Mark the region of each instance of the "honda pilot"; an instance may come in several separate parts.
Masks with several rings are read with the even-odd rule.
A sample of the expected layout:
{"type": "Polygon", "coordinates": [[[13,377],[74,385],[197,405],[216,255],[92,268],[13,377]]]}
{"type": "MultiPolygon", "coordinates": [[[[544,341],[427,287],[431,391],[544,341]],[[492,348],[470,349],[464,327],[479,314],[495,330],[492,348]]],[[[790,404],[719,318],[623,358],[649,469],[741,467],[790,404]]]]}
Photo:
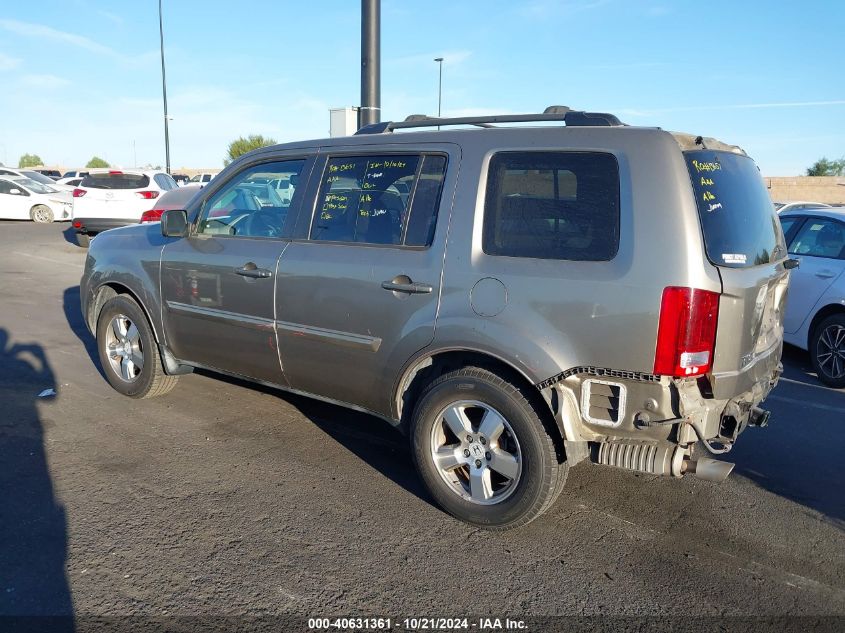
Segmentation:
{"type": "Polygon", "coordinates": [[[733,465],[704,454],[725,454],[748,426],[765,426],[769,414],[758,406],[778,381],[789,267],[782,230],[757,167],[741,148],[706,137],[624,125],[614,116],[553,106],[541,114],[446,118],[415,117],[363,127],[355,136],[293,143],[255,150],[232,163],[181,210],[165,210],[160,222],[109,230],[92,243],[81,283],[83,317],[96,338],[104,373],[115,390],[134,399],[162,395],[175,388],[179,376],[200,367],[372,413],[407,433],[420,478],[441,507],[459,519],[491,530],[521,526],[548,510],[563,487],[569,467],[583,460],[641,473],[722,481],[733,465]]]}

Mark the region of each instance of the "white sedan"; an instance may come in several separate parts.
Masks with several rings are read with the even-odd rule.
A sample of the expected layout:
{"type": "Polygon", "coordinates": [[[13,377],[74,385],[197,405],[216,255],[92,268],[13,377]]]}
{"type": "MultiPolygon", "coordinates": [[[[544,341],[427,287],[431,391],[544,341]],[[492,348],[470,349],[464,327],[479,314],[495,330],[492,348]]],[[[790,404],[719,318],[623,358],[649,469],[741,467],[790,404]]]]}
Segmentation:
{"type": "Polygon", "coordinates": [[[0,178],[0,219],[29,219],[36,222],[47,223],[57,220],[70,220],[72,207],[72,199],[69,192],[59,190],[51,186],[23,177],[6,176],[0,178]]]}
{"type": "Polygon", "coordinates": [[[783,213],[779,216],[786,239],[790,256],[800,262],[799,267],[791,272],[787,303],[784,317],[785,341],[809,351],[812,363],[820,381],[837,389],[845,387],[845,207],[807,209],[783,213]]]}

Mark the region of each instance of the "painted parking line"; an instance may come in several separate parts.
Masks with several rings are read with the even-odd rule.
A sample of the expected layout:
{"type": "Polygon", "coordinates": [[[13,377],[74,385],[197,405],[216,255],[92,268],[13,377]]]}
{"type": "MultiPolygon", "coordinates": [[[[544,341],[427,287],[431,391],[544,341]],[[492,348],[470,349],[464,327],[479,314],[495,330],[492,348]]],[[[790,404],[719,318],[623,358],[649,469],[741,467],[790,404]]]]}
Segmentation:
{"type": "Polygon", "coordinates": [[[845,390],[841,389],[838,389],[819,384],[813,384],[798,380],[782,377],[779,380],[779,382],[786,382],[804,387],[808,387],[825,391],[829,393],[832,393],[845,395],[845,390]]]}
{"type": "Polygon", "coordinates": [[[845,404],[842,406],[833,406],[809,401],[802,399],[790,398],[777,395],[769,395],[766,400],[773,400],[798,406],[812,408],[845,414],[845,404]]]}
{"type": "Polygon", "coordinates": [[[13,252],[14,255],[18,255],[48,262],[64,266],[67,265],[84,268],[84,264],[81,264],[74,262],[63,261],[41,256],[28,253],[18,252],[13,252]]]}

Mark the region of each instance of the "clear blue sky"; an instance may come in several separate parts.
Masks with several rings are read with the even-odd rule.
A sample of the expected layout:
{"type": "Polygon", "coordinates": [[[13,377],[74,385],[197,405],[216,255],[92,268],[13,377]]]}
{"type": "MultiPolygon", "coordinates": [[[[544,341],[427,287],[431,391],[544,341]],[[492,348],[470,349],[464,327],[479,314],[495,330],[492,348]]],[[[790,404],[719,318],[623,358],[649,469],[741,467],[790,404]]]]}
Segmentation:
{"type": "MultiPolygon", "coordinates": [[[[712,136],[743,146],[758,162],[765,175],[798,175],[817,158],[845,156],[845,71],[842,60],[845,2],[581,0],[555,1],[382,0],[382,118],[400,119],[411,113],[437,113],[437,56],[444,56],[443,115],[501,112],[536,112],[551,104],[613,112],[629,123],[712,136]]],[[[220,167],[230,139],[257,132],[282,142],[328,135],[328,108],[358,104],[360,95],[360,4],[357,0],[281,1],[163,0],[173,166],[220,167]]],[[[15,165],[22,152],[38,153],[46,162],[78,167],[96,153],[117,165],[132,166],[134,141],[138,163],[164,164],[157,1],[41,0],[37,3],[4,2],[0,25],[0,161],[15,165]]]]}

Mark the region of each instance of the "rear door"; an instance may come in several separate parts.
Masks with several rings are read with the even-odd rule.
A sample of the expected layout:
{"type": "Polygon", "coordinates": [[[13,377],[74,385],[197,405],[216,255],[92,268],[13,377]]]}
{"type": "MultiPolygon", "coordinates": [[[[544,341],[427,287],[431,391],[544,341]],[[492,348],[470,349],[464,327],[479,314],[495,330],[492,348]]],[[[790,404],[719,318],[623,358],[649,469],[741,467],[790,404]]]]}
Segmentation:
{"type": "Polygon", "coordinates": [[[746,156],[725,151],[695,150],[684,153],[694,192],[708,258],[718,269],[724,287],[720,303],[712,377],[714,396],[718,398],[734,397],[771,378],[779,363],[782,346],[784,310],[789,273],[785,268],[786,249],[780,224],[756,164],[746,156]]]}
{"type": "Polygon", "coordinates": [[[789,245],[789,253],[800,262],[799,268],[792,271],[785,320],[785,331],[789,333],[797,332],[809,316],[824,293],[845,270],[845,224],[833,218],[817,217],[808,217],[795,234],[789,245]]]}
{"type": "Polygon", "coordinates": [[[389,414],[393,383],[405,361],[433,340],[440,291],[442,267],[451,204],[460,156],[458,147],[439,144],[401,150],[333,149],[316,168],[311,207],[303,210],[303,222],[298,235],[281,257],[277,282],[276,305],[280,348],[287,378],[292,388],[389,414]]]}

